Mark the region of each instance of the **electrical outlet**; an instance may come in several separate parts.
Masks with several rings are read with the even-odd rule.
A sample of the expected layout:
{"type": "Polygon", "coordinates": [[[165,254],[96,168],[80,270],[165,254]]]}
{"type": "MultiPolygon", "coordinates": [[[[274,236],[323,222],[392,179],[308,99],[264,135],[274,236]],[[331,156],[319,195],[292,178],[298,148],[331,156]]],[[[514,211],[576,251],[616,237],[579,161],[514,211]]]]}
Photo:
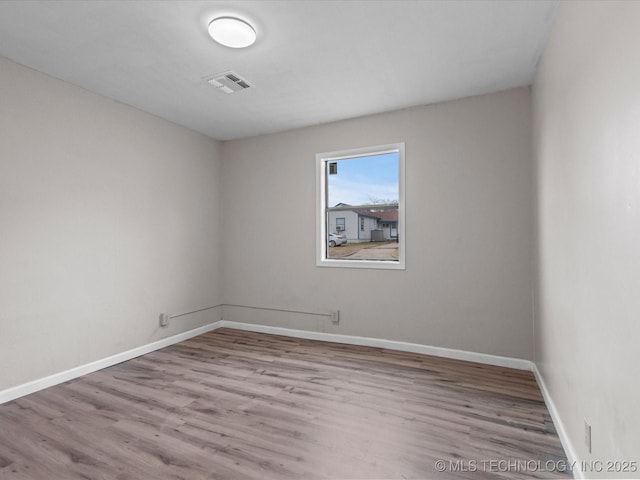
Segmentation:
{"type": "Polygon", "coordinates": [[[169,314],[167,313],[161,313],[159,317],[159,323],[160,327],[167,327],[169,324],[169,314]]]}
{"type": "Polygon", "coordinates": [[[340,318],[340,311],[338,310],[333,310],[335,311],[331,311],[331,319],[332,323],[337,324],[339,324],[340,318]]]}
{"type": "Polygon", "coordinates": [[[591,426],[585,419],[584,423],[585,431],[585,444],[589,453],[591,454],[592,452],[592,443],[591,430],[591,426]]]}

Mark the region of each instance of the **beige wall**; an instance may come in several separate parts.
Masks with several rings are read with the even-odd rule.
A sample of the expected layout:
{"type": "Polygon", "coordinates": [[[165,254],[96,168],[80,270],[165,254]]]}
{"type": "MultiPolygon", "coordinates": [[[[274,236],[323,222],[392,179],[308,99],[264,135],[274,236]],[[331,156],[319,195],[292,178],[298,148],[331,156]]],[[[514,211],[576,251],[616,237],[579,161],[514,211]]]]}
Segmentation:
{"type": "Polygon", "coordinates": [[[226,303],[322,312],[341,309],[341,324],[335,327],[326,317],[230,307],[224,309],[224,319],[401,341],[528,359],[532,357],[532,253],[530,96],[527,88],[221,144],[193,132],[4,60],[0,60],[0,128],[4,139],[0,144],[0,218],[3,224],[3,247],[0,251],[0,327],[0,360],[4,366],[0,388],[7,388],[115,354],[221,318],[221,309],[172,320],[170,329],[158,329],[157,318],[160,312],[178,313],[218,303],[226,303]],[[315,266],[315,153],[401,141],[406,143],[407,270],[395,271],[323,268],[315,266]]]}
{"type": "Polygon", "coordinates": [[[211,139],[0,58],[0,343],[0,390],[115,354],[221,318],[218,310],[173,320],[169,329],[158,329],[158,315],[164,310],[175,313],[221,302],[219,245],[221,213],[219,144],[211,139]]]}
{"type": "Polygon", "coordinates": [[[382,338],[528,359],[532,358],[532,233],[530,96],[527,87],[499,93],[286,132],[223,143],[223,251],[224,291],[225,303],[326,312],[330,309],[341,309],[341,324],[333,327],[329,319],[316,316],[224,307],[224,319],[309,330],[382,338]],[[315,267],[315,153],[397,142],[406,142],[406,213],[407,271],[390,271],[315,267]]]}
{"type": "MultiPolygon", "coordinates": [[[[640,401],[638,345],[640,333],[640,157],[640,2],[561,2],[552,32],[538,71],[534,89],[535,145],[537,161],[538,251],[539,276],[535,328],[536,362],[559,412],[576,454],[583,460],[615,460],[640,461],[640,401]],[[589,455],[584,444],[584,419],[592,424],[593,453],[589,455]]],[[[600,476],[611,477],[620,475],[608,472],[600,476]]],[[[628,476],[638,478],[637,472],[628,476]]]]}
{"type": "Polygon", "coordinates": [[[3,225],[0,278],[0,362],[4,365],[0,390],[82,365],[220,319],[221,308],[173,320],[169,329],[158,329],[159,312],[177,313],[223,302],[318,311],[340,308],[343,322],[335,327],[324,317],[226,307],[225,319],[419,343],[531,359],[531,256],[529,90],[523,89],[222,144],[159,119],[0,58],[0,219],[3,225]],[[315,152],[405,141],[407,148],[407,271],[331,269],[315,267],[315,152]]]}

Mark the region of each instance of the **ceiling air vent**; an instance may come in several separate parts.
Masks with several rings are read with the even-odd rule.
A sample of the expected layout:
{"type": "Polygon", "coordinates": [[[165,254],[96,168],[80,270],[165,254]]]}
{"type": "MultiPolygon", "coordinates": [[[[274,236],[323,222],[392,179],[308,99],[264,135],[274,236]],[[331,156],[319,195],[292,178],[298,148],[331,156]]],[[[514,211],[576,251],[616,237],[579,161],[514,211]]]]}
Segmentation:
{"type": "Polygon", "coordinates": [[[229,94],[253,87],[250,83],[234,72],[229,71],[206,78],[207,82],[213,86],[214,86],[223,92],[229,94]]]}

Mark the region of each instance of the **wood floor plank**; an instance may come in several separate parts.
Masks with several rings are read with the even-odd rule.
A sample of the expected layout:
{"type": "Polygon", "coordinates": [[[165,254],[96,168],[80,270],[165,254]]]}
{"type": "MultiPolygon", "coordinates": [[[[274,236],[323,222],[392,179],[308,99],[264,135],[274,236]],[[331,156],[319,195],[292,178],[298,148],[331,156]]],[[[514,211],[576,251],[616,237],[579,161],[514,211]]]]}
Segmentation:
{"type": "Polygon", "coordinates": [[[0,406],[0,479],[166,479],[213,480],[226,479],[441,478],[445,479],[570,478],[569,472],[537,470],[482,468],[482,461],[560,462],[567,461],[533,374],[523,371],[371,347],[345,345],[225,329],[220,329],[28,396],[0,406]],[[435,468],[439,460],[445,461],[445,470],[435,468]]]}

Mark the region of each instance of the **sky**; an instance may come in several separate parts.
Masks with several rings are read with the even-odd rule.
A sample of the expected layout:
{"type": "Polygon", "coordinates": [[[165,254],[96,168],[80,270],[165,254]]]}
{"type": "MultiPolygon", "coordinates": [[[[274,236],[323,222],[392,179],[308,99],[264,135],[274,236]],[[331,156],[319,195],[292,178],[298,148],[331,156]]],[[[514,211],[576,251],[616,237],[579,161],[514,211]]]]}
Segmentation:
{"type": "Polygon", "coordinates": [[[344,203],[352,205],[360,205],[373,203],[372,199],[390,200],[397,201],[399,197],[398,172],[398,152],[394,152],[386,154],[338,160],[338,173],[334,175],[328,175],[328,206],[332,207],[339,203],[344,203]]]}

